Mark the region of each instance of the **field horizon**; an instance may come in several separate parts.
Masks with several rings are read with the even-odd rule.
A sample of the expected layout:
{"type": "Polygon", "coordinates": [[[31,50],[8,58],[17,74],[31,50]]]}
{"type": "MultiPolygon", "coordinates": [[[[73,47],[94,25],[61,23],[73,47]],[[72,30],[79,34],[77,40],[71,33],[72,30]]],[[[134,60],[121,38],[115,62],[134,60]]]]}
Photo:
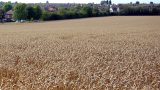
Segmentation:
{"type": "Polygon", "coordinates": [[[160,20],[160,16],[114,16],[110,17],[104,17],[92,18],[78,19],[66,20],[54,21],[35,23],[10,23],[0,24],[0,90],[159,90],[160,88],[160,20]]]}

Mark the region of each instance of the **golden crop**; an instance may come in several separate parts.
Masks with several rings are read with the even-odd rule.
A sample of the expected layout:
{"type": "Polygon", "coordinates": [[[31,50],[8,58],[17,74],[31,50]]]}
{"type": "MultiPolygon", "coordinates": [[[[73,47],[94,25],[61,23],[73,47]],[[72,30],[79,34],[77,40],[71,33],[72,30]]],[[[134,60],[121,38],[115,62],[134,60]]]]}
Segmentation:
{"type": "Polygon", "coordinates": [[[4,24],[0,24],[0,90],[159,90],[160,88],[160,16],[148,17],[147,16],[141,17],[137,17],[131,16],[129,17],[110,17],[96,18],[73,20],[58,21],[39,23],[28,23],[16,24],[12,23],[4,24]]]}

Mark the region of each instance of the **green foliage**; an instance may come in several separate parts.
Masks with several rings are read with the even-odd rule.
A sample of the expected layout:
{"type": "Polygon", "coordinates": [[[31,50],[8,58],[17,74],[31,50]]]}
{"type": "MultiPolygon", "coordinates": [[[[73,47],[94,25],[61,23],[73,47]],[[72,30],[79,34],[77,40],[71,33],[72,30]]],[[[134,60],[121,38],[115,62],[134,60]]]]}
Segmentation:
{"type": "Polygon", "coordinates": [[[41,19],[45,21],[52,19],[51,18],[50,19],[51,15],[50,13],[45,11],[45,12],[42,13],[41,19]]]}
{"type": "Polygon", "coordinates": [[[78,18],[78,16],[76,12],[71,10],[69,10],[66,14],[66,19],[71,19],[78,18]]]}
{"type": "Polygon", "coordinates": [[[0,18],[3,18],[4,14],[4,12],[1,8],[0,10],[0,18]]]}
{"type": "Polygon", "coordinates": [[[93,16],[92,15],[92,8],[88,6],[84,6],[83,8],[82,6],[81,12],[84,16],[89,17],[93,16]]]}
{"type": "Polygon", "coordinates": [[[4,17],[4,12],[1,8],[0,11],[0,22],[2,22],[2,20],[4,17]]]}
{"type": "MultiPolygon", "coordinates": [[[[97,8],[95,8],[87,6],[75,6],[77,7],[67,8],[62,8],[64,7],[59,8],[58,12],[53,13],[47,12],[43,12],[41,19],[44,20],[52,20],[67,19],[82,18],[87,17],[91,17],[95,16],[93,17],[100,16],[101,15],[99,9],[97,8]]],[[[104,15],[106,15],[105,13],[104,15]]]]}
{"type": "MultiPolygon", "coordinates": [[[[119,15],[160,15],[160,6],[154,5],[154,4],[146,6],[147,5],[140,4],[138,1],[137,4],[121,4],[117,6],[120,8],[120,12],[110,12],[110,8],[108,7],[102,7],[94,5],[93,6],[83,5],[78,5],[74,7],[66,8],[60,7],[62,8],[58,8],[58,11],[53,13],[54,12],[48,12],[41,9],[43,8],[40,8],[45,6],[45,4],[40,6],[36,5],[37,6],[28,6],[25,4],[17,4],[14,8],[14,19],[17,20],[27,20],[25,19],[32,20],[40,20],[38,19],[47,20],[52,20],[69,19],[79,18],[92,17],[106,16],[119,15]]],[[[6,3],[3,7],[3,9],[5,12],[11,9],[12,9],[12,7],[11,3],[6,3]]]]}
{"type": "Polygon", "coordinates": [[[154,7],[152,10],[152,14],[155,15],[160,15],[160,8],[158,8],[154,7]]]}
{"type": "Polygon", "coordinates": [[[141,3],[139,1],[135,1],[137,2],[135,3],[139,5],[141,3]]]}
{"type": "Polygon", "coordinates": [[[29,6],[26,8],[28,14],[26,15],[28,15],[27,18],[29,20],[34,19],[35,15],[35,11],[33,7],[29,6]]]}
{"type": "Polygon", "coordinates": [[[56,20],[65,19],[62,17],[63,16],[57,13],[53,13],[44,11],[42,15],[41,19],[45,21],[54,20],[56,20]]]}
{"type": "Polygon", "coordinates": [[[136,6],[124,5],[120,7],[120,15],[159,15],[160,13],[160,8],[158,7],[152,6],[154,7],[148,7],[140,5],[136,6]]]}
{"type": "Polygon", "coordinates": [[[66,14],[68,10],[69,9],[66,9],[62,7],[58,9],[60,10],[56,13],[62,17],[62,19],[65,19],[66,18],[66,14]]]}
{"type": "Polygon", "coordinates": [[[34,12],[35,12],[34,18],[35,20],[39,20],[41,18],[42,14],[42,10],[40,6],[36,5],[34,8],[34,12]]]}
{"type": "Polygon", "coordinates": [[[60,18],[61,16],[61,19],[72,19],[78,17],[76,10],[73,8],[68,9],[64,8],[60,8],[58,12],[57,11],[57,16],[58,14],[60,18]]]}
{"type": "Polygon", "coordinates": [[[41,7],[37,5],[38,6],[31,7],[33,6],[28,6],[25,4],[17,4],[14,9],[14,16],[15,20],[27,20],[25,19],[32,20],[39,20],[41,18],[42,14],[42,12],[41,7]]]}
{"type": "Polygon", "coordinates": [[[14,19],[17,20],[26,20],[28,15],[26,7],[28,6],[25,4],[17,4],[14,9],[14,19]]]}
{"type": "Polygon", "coordinates": [[[3,5],[3,10],[6,12],[12,9],[13,8],[11,2],[8,2],[3,5]]]}
{"type": "Polygon", "coordinates": [[[99,16],[99,12],[100,13],[98,9],[99,8],[93,8],[92,13],[93,15],[91,16],[99,16]]]}

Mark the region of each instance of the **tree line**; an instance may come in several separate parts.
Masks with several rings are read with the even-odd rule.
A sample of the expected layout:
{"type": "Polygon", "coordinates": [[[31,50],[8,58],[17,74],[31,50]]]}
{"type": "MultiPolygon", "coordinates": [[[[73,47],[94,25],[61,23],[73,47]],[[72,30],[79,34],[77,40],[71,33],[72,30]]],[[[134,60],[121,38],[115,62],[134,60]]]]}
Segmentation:
{"type": "Polygon", "coordinates": [[[83,6],[79,6],[68,8],[62,8],[64,7],[59,8],[57,12],[50,12],[42,9],[40,6],[36,5],[32,6],[25,4],[18,4],[14,6],[9,2],[4,5],[3,6],[1,10],[0,8],[0,19],[1,21],[4,17],[5,12],[10,11],[8,10],[13,10],[14,12],[13,16],[14,20],[18,21],[23,20],[30,20],[28,21],[37,20],[45,20],[43,21],[49,20],[53,20],[70,19],[78,18],[93,17],[105,16],[120,15],[160,15],[160,4],[159,6],[149,5],[148,6],[142,5],[137,5],[135,6],[127,4],[123,5],[119,5],[120,12],[110,12],[110,7],[101,8],[93,6],[86,6],[88,5],[83,6]]]}
{"type": "Polygon", "coordinates": [[[108,9],[101,11],[97,8],[96,7],[84,6],[76,6],[78,7],[66,8],[59,8],[58,12],[46,12],[48,11],[43,12],[41,19],[44,20],[52,20],[67,19],[82,18],[90,17],[94,17],[105,16],[109,15],[109,9],[108,9]]]}
{"type": "Polygon", "coordinates": [[[18,4],[14,7],[14,11],[13,18],[16,20],[39,20],[40,19],[42,15],[42,11],[40,6],[37,5],[33,7],[32,6],[28,6],[25,4],[18,4]]]}
{"type": "Polygon", "coordinates": [[[14,20],[18,21],[25,20],[30,20],[28,21],[33,20],[40,20],[43,13],[43,12],[40,6],[36,5],[34,6],[30,6],[26,4],[18,4],[13,7],[11,3],[9,2],[5,4],[0,10],[0,20],[1,22],[4,17],[6,12],[10,10],[13,10],[14,11],[13,16],[14,20]]]}
{"type": "Polygon", "coordinates": [[[121,11],[117,14],[122,15],[130,15],[128,16],[132,15],[136,15],[134,16],[141,15],[160,15],[160,4],[159,6],[149,5],[150,6],[142,5],[133,6],[127,5],[120,5],[120,9],[121,11]]]}

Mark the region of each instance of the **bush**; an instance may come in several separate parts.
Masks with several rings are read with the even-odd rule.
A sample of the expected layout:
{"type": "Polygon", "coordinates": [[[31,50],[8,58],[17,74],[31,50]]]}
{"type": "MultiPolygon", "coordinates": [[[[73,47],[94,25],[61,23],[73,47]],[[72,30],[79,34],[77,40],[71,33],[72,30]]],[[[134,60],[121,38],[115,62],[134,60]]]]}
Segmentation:
{"type": "Polygon", "coordinates": [[[42,15],[41,19],[45,21],[54,20],[58,20],[63,19],[63,16],[62,16],[57,13],[45,12],[43,12],[42,15]]]}
{"type": "Polygon", "coordinates": [[[45,20],[50,20],[51,14],[47,12],[43,12],[41,18],[42,20],[47,21],[45,20]]]}

